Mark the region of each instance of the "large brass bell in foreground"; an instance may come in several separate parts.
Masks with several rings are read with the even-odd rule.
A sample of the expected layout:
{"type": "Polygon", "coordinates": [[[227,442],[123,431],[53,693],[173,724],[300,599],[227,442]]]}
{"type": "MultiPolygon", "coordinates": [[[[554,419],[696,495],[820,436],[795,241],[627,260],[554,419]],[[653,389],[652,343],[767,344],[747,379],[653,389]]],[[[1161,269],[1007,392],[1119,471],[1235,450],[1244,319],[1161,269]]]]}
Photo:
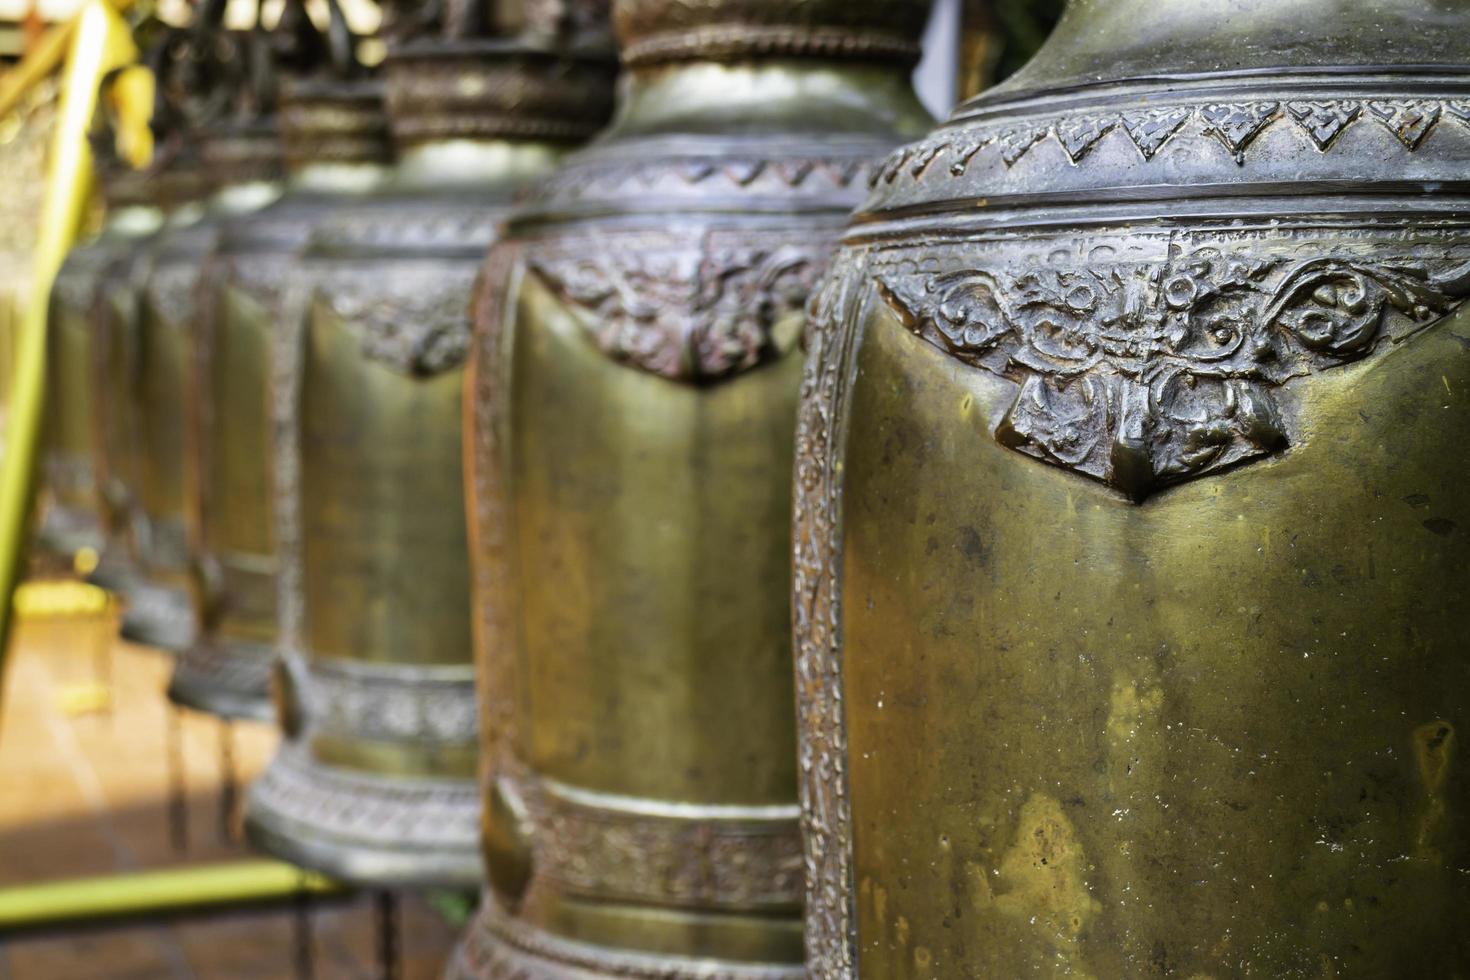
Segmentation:
{"type": "Polygon", "coordinates": [[[574,51],[562,37],[517,41],[489,38],[483,24],[460,24],[447,7],[437,18],[415,15],[390,25],[390,46],[384,67],[398,162],[390,182],[373,194],[338,209],[315,226],[275,349],[278,510],[282,558],[283,661],[278,694],[287,740],[249,795],[246,818],[250,838],[271,852],[353,882],[471,888],[480,882],[477,728],[461,449],[462,382],[472,284],[515,191],[606,121],[615,65],[608,50],[574,51]]]}
{"type": "Polygon", "coordinates": [[[1470,704],[1465,533],[1470,527],[1470,317],[1470,210],[1463,179],[1470,162],[1470,4],[1460,0],[1074,0],[1046,48],[1012,80],[958,109],[945,127],[893,156],[848,232],[817,301],[797,445],[795,593],[808,863],[808,944],[812,977],[1448,977],[1470,971],[1470,785],[1458,743],[1470,704]]]}
{"type": "Polygon", "coordinates": [[[613,6],[627,74],[615,125],[530,194],[487,264],[473,361],[472,522],[486,734],[486,857],[491,888],[449,974],[456,977],[801,977],[800,852],[788,610],[790,467],[803,307],[848,210],[862,198],[871,164],[897,141],[927,125],[908,82],[927,3],[827,0],[812,3],[622,0],[613,6]]]}
{"type": "Polygon", "coordinates": [[[378,187],[387,173],[390,151],[380,81],[366,77],[345,53],[342,65],[322,66],[309,78],[284,78],[277,119],[287,172],[283,195],[269,206],[224,224],[201,287],[203,299],[191,354],[190,444],[194,516],[193,564],[201,614],[201,634],[176,665],[168,693],[178,703],[226,717],[272,718],[269,683],[280,631],[277,595],[279,587],[278,531],[273,517],[274,357],[287,290],[311,230],[328,212],[378,187]]]}

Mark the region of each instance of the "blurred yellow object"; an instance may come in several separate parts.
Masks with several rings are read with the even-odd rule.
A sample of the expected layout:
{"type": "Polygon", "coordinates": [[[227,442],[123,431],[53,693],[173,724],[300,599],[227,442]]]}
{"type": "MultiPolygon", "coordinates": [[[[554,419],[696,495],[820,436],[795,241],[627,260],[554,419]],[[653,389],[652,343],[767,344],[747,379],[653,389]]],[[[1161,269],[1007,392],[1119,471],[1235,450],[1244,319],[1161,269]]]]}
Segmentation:
{"type": "Polygon", "coordinates": [[[0,935],[22,929],[93,923],[106,918],[204,912],[214,907],[278,900],[306,893],[343,893],[340,884],[285,864],[267,861],[240,862],[63,881],[0,889],[0,935]]]}
{"type": "Polygon", "coordinates": [[[69,581],[25,583],[16,590],[14,600],[15,611],[22,618],[48,618],[98,616],[109,611],[112,598],[103,588],[81,582],[69,581]]]}
{"type": "Polygon", "coordinates": [[[58,693],[57,700],[58,709],[66,718],[105,712],[111,707],[112,697],[110,688],[100,684],[82,684],[64,688],[58,693]]]}
{"type": "Polygon", "coordinates": [[[155,91],[155,79],[151,71],[143,65],[134,65],[120,71],[113,80],[109,96],[115,117],[117,154],[130,166],[136,169],[146,166],[151,159],[153,151],[153,134],[149,124],[155,91]]]}
{"type": "Polygon", "coordinates": [[[48,28],[31,52],[18,64],[0,76],[0,117],[8,116],[24,96],[34,88],[40,81],[53,73],[66,57],[68,46],[77,18],[48,28]]]}
{"type": "Polygon", "coordinates": [[[51,148],[51,167],[43,200],[32,293],[20,321],[16,367],[6,420],[4,464],[0,466],[0,651],[8,639],[13,595],[23,563],[45,391],[46,313],[54,276],[75,238],[91,192],[92,162],[87,136],[93,120],[100,81],[107,72],[133,60],[137,52],[128,29],[114,6],[104,0],[86,0],[68,29],[70,42],[63,74],[60,110],[51,148]]]}
{"type": "Polygon", "coordinates": [[[89,575],[97,568],[100,558],[96,549],[89,547],[82,547],[73,555],[73,570],[79,575],[84,577],[89,575]]]}

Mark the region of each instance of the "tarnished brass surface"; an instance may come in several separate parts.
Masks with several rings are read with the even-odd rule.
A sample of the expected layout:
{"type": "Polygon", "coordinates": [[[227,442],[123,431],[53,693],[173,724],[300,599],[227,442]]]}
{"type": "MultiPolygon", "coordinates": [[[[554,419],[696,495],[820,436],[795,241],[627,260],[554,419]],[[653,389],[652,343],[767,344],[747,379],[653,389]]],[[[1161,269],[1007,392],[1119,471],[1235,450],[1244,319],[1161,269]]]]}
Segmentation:
{"type": "Polygon", "coordinates": [[[283,664],[278,693],[289,742],[250,792],[246,823],[252,837],[273,852],[347,880],[380,885],[477,886],[483,877],[478,846],[477,736],[462,458],[463,359],[469,343],[471,292],[479,267],[517,188],[550,168],[570,140],[586,138],[605,118],[613,66],[609,58],[585,61],[481,36],[448,41],[434,33],[440,25],[417,23],[415,37],[396,38],[385,65],[390,114],[400,159],[387,186],[333,211],[316,225],[276,339],[276,511],[282,557],[283,664]]]}
{"type": "Polygon", "coordinates": [[[1050,44],[1014,80],[958,109],[948,125],[891,158],[847,235],[817,302],[798,435],[795,608],[808,869],[808,952],[813,977],[1448,977],[1470,970],[1467,792],[1458,740],[1466,722],[1466,466],[1470,256],[1464,176],[1470,152],[1465,64],[1470,3],[1430,0],[1346,6],[1321,0],[1075,0],[1050,44]]]}
{"type": "Polygon", "coordinates": [[[629,74],[613,128],[530,194],[486,266],[472,367],[472,534],[487,745],[486,856],[491,889],[449,975],[457,977],[799,977],[801,879],[787,602],[791,454],[802,308],[845,213],[858,200],[872,161],[925,122],[905,76],[926,4],[625,3],[613,4],[629,74]]]}
{"type": "MultiPolygon", "coordinates": [[[[201,617],[200,635],[177,664],[168,692],[175,702],[227,717],[271,718],[269,684],[278,638],[278,559],[274,517],[272,363],[279,321],[285,314],[288,289],[313,226],[333,210],[380,185],[387,171],[388,147],[380,81],[321,79],[288,82],[280,110],[281,139],[291,172],[280,197],[267,206],[223,223],[200,288],[204,305],[191,338],[190,465],[194,474],[192,564],[201,617]]],[[[274,141],[276,126],[265,127],[274,141]]]]}

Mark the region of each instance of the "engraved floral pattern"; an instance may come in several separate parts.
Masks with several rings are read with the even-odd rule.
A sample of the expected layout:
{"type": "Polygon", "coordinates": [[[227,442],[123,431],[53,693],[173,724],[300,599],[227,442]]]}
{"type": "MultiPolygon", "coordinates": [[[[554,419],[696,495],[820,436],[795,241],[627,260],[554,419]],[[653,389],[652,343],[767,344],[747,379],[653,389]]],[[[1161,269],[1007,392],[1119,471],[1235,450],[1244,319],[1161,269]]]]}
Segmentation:
{"type": "Polygon", "coordinates": [[[317,292],[347,327],[355,332],[364,355],[379,361],[406,375],[429,376],[458,367],[467,354],[470,336],[469,304],[476,270],[472,264],[443,262],[431,268],[398,263],[389,268],[366,265],[322,277],[317,292]]]}
{"type": "Polygon", "coordinates": [[[652,814],[569,798],[532,777],[517,781],[536,829],[533,844],[537,879],[554,882],[568,892],[660,905],[671,903],[708,908],[792,910],[801,906],[803,884],[801,843],[794,806],[789,814],[737,818],[712,810],[676,816],[652,814]]]}
{"type": "Polygon", "coordinates": [[[752,231],[738,234],[709,232],[692,242],[681,236],[665,236],[584,242],[573,252],[533,251],[529,268],[563,301],[586,311],[585,325],[598,348],[612,358],[673,380],[708,381],[728,376],[775,358],[784,349],[775,327],[792,314],[799,312],[823,268],[830,245],[784,234],[752,231]]]}
{"type": "Polygon", "coordinates": [[[852,897],[850,808],[845,767],[846,743],[841,672],[841,579],[840,574],[841,484],[846,406],[851,383],[855,333],[849,323],[862,315],[853,298],[861,278],[852,252],[837,255],[826,281],[809,303],[808,347],[797,422],[793,512],[793,629],[799,728],[798,748],[806,889],[805,938],[809,976],[823,980],[851,977],[856,957],[848,924],[852,897]]]}
{"type": "Polygon", "coordinates": [[[1166,485],[1274,452],[1288,444],[1290,428],[1272,391],[1290,379],[1364,356],[1381,340],[1402,338],[1441,317],[1465,294],[1468,266],[1449,258],[1433,261],[1410,255],[1400,262],[1333,255],[1331,243],[1297,243],[1297,256],[1269,252],[1225,254],[1215,245],[1170,250],[1166,258],[1032,264],[1012,256],[959,249],[946,257],[956,271],[920,273],[878,266],[875,288],[908,329],[964,361],[1019,383],[1015,401],[996,429],[996,439],[1013,449],[1104,482],[1138,500],[1166,485]]]}

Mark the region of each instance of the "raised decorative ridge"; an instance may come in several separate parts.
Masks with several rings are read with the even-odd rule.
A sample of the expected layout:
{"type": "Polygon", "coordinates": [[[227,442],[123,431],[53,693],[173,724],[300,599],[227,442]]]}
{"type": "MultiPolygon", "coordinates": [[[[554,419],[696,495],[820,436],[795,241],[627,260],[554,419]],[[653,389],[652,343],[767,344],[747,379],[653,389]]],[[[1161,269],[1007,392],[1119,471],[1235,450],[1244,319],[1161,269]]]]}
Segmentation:
{"type": "Polygon", "coordinates": [[[1246,165],[1251,147],[1271,128],[1288,125],[1304,134],[1310,147],[1323,154],[1331,151],[1351,128],[1366,125],[1381,126],[1411,153],[1419,150],[1446,118],[1470,132],[1470,99],[1370,99],[1288,100],[1267,99],[1138,108],[1118,108],[1078,114],[1050,115],[1000,122],[971,122],[894,151],[872,174],[869,185],[892,184],[901,177],[918,179],[939,168],[956,177],[963,176],[980,150],[991,146],[1008,169],[1046,140],[1059,144],[1073,164],[1081,164],[1103,137],[1115,130],[1128,136],[1145,162],[1153,160],[1168,142],[1190,133],[1215,138],[1241,167],[1246,165]]]}
{"type": "Polygon", "coordinates": [[[625,64],[632,66],[693,59],[719,60],[770,56],[837,58],[910,62],[918,59],[920,37],[929,13],[929,0],[614,0],[613,19],[625,64]]]}
{"type": "Polygon", "coordinates": [[[706,200],[713,184],[721,185],[721,189],[744,194],[807,192],[829,189],[834,192],[847,192],[866,183],[877,164],[871,155],[835,154],[831,156],[780,160],[758,155],[722,154],[718,156],[700,155],[620,162],[599,161],[595,165],[581,166],[575,161],[536,185],[534,201],[538,208],[584,201],[619,199],[628,194],[651,195],[696,194],[706,200]]]}
{"type": "Polygon", "coordinates": [[[473,671],[469,665],[457,671],[388,664],[335,664],[317,659],[307,664],[305,685],[301,692],[311,724],[336,734],[368,739],[415,740],[455,743],[473,743],[479,733],[473,671]]]}
{"type": "Polygon", "coordinates": [[[759,819],[722,816],[717,809],[677,816],[653,815],[570,798],[551,786],[528,776],[516,782],[535,828],[532,841],[536,879],[554,883],[559,891],[658,905],[677,904],[709,909],[795,909],[801,906],[803,889],[802,848],[796,813],[759,819]]]}
{"type": "Polygon", "coordinates": [[[382,846],[390,850],[461,851],[472,864],[478,849],[479,801],[477,786],[470,780],[395,779],[377,773],[365,774],[313,764],[299,745],[286,745],[249,790],[251,818],[271,824],[284,820],[306,825],[337,843],[353,843],[382,846]]]}
{"type": "Polygon", "coordinates": [[[224,644],[203,640],[182,651],[176,660],[171,688],[205,690],[244,700],[263,702],[268,698],[273,658],[272,650],[264,646],[244,646],[224,644]]]}
{"type": "Polygon", "coordinates": [[[319,162],[368,163],[389,161],[392,152],[384,100],[384,87],[380,81],[364,79],[352,82],[337,82],[329,85],[305,83],[289,88],[279,111],[280,140],[285,158],[293,166],[319,162]]]}
{"type": "Polygon", "coordinates": [[[467,250],[477,259],[494,241],[506,209],[480,205],[474,208],[448,209],[436,200],[426,199],[410,214],[405,214],[402,207],[386,206],[382,210],[363,206],[340,210],[316,225],[310,236],[313,253],[319,255],[325,250],[343,248],[392,252],[400,249],[411,255],[422,251],[467,250]]]}
{"type": "Polygon", "coordinates": [[[597,980],[789,980],[802,980],[807,974],[801,965],[777,966],[754,963],[743,965],[725,961],[699,960],[673,956],[624,952],[562,939],[503,913],[488,892],[480,911],[450,963],[445,975],[452,980],[597,980]]]}
{"type": "Polygon", "coordinates": [[[612,111],[615,65],[610,57],[561,55],[504,42],[464,42],[451,45],[420,44],[391,51],[386,63],[387,102],[394,140],[401,146],[452,138],[504,138],[575,142],[589,138],[605,124],[612,111]]]}
{"type": "Polygon", "coordinates": [[[864,312],[853,299],[862,281],[854,251],[839,250],[829,274],[808,305],[808,354],[802,380],[796,430],[792,534],[792,604],[805,879],[805,934],[808,974],[812,980],[852,980],[858,956],[849,922],[853,912],[852,825],[846,763],[847,743],[841,663],[841,556],[842,516],[841,478],[846,442],[845,422],[852,381],[857,332],[849,327],[864,312]]]}
{"type": "Polygon", "coordinates": [[[919,44],[914,39],[879,33],[854,33],[837,29],[798,30],[778,27],[714,26],[691,31],[649,37],[622,47],[623,62],[631,67],[682,60],[702,59],[721,60],[743,57],[814,57],[913,62],[919,58],[919,44]]]}

